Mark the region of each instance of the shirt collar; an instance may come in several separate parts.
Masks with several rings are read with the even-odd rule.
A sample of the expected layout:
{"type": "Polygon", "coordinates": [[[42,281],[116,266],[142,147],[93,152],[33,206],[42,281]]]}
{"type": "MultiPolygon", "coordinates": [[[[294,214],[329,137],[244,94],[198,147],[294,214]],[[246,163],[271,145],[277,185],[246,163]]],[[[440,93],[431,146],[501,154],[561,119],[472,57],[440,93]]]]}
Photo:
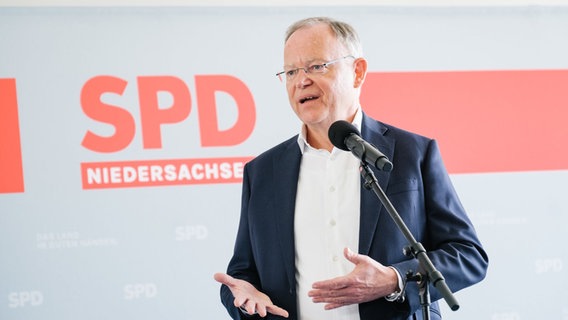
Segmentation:
{"type": "MultiPolygon", "coordinates": [[[[299,146],[301,153],[303,154],[307,148],[312,148],[309,144],[306,139],[307,133],[307,129],[305,124],[303,124],[302,123],[300,132],[298,135],[297,142],[299,146]]],[[[360,131],[361,131],[362,118],[362,112],[360,107],[359,107],[352,122],[353,125],[360,131]]]]}

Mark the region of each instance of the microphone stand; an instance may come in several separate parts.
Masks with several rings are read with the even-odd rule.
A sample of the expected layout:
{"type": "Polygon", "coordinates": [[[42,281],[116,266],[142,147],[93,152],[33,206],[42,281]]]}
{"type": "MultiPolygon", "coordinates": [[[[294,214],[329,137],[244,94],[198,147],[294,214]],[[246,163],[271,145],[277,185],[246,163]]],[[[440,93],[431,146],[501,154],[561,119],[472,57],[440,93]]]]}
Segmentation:
{"type": "Polygon", "coordinates": [[[402,289],[401,296],[403,299],[407,281],[416,281],[419,287],[419,296],[422,309],[423,319],[430,320],[430,302],[429,283],[432,282],[434,286],[441,294],[449,306],[451,310],[455,311],[459,309],[459,304],[451,291],[448,287],[441,273],[435,267],[426,253],[425,249],[421,243],[417,242],[408,228],[384,192],[379,185],[373,172],[367,164],[361,161],[361,174],[365,180],[364,185],[366,189],[374,191],[377,196],[409,243],[410,244],[402,249],[406,256],[411,256],[418,260],[420,268],[424,274],[419,272],[415,273],[410,269],[406,275],[406,280],[402,289]]]}

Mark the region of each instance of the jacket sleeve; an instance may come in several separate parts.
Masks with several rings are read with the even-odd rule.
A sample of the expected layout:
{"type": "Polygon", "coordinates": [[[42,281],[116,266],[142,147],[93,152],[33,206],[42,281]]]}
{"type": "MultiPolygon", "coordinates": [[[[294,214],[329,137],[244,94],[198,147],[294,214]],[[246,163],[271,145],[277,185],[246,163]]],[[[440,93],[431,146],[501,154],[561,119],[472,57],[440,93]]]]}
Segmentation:
{"type": "MultiPolygon", "coordinates": [[[[442,274],[451,291],[455,292],[481,281],[485,277],[488,265],[488,257],[477,236],[473,225],[467,215],[452,184],[441,157],[437,144],[435,140],[428,140],[420,166],[422,181],[423,204],[418,205],[422,208],[426,224],[423,229],[423,233],[416,239],[423,244],[433,264],[442,274]]],[[[412,314],[420,308],[418,287],[414,282],[407,285],[406,295],[412,314]]],[[[403,277],[408,270],[422,271],[416,259],[410,259],[393,265],[403,277]]],[[[431,300],[434,301],[442,298],[441,293],[430,283],[430,292],[431,300]]]]}
{"type": "MultiPolygon", "coordinates": [[[[255,265],[250,239],[247,215],[246,215],[250,190],[247,164],[244,170],[241,205],[241,214],[232,258],[229,263],[226,273],[233,277],[247,281],[257,288],[259,281],[255,265]]],[[[238,307],[234,306],[234,297],[229,288],[225,285],[221,285],[220,291],[221,301],[227,310],[232,319],[256,319],[260,317],[246,315],[240,311],[238,307]]]]}

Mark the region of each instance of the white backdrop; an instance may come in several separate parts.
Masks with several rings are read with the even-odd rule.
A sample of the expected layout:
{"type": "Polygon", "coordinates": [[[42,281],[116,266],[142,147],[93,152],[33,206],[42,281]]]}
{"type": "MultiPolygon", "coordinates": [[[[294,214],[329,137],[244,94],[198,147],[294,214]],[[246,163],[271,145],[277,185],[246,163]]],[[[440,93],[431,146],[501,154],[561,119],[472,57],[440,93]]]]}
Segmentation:
{"type": "MultiPolygon", "coordinates": [[[[21,155],[23,189],[4,190],[0,195],[0,319],[229,319],[218,298],[219,286],[212,279],[213,272],[224,271],[231,254],[239,214],[240,190],[238,164],[297,132],[299,124],[287,103],[286,91],[273,75],[281,66],[284,29],[293,21],[311,15],[329,15],[350,22],[359,30],[371,72],[517,70],[568,70],[568,9],[560,7],[500,7],[432,8],[410,7],[262,7],[74,8],[0,8],[0,96],[16,92],[17,103],[3,98],[0,111],[1,124],[14,130],[3,131],[5,143],[20,137],[19,149],[0,144],[0,159],[21,155]],[[137,173],[137,186],[106,185],[95,189],[86,188],[82,165],[108,163],[120,168],[171,164],[178,161],[187,166],[191,180],[183,179],[160,186],[137,173]],[[141,110],[183,109],[180,100],[191,105],[169,122],[143,131],[142,124],[155,118],[145,117],[141,110]],[[88,132],[101,138],[127,135],[113,152],[100,152],[84,146],[88,132]],[[142,94],[154,92],[143,85],[152,79],[171,80],[177,85],[175,93],[159,91],[156,102],[142,94]],[[204,147],[208,134],[230,130],[239,123],[241,137],[231,143],[226,136],[204,147]],[[218,76],[233,80],[212,81],[212,87],[228,84],[215,94],[215,103],[204,99],[212,94],[203,83],[218,76]],[[99,92],[102,103],[82,96],[89,90],[99,92]],[[230,165],[231,171],[215,170],[214,161],[230,165]],[[201,118],[217,110],[217,123],[201,118]],[[150,137],[160,142],[151,148],[144,144],[150,137]],[[105,110],[107,118],[94,117],[96,110],[105,110]],[[102,79],[100,86],[90,85],[90,79],[102,79]],[[18,111],[16,121],[7,110],[18,111]]],[[[451,176],[490,256],[488,278],[480,284],[456,294],[462,307],[458,312],[445,311],[445,319],[568,319],[565,233],[568,222],[565,182],[568,178],[568,163],[564,166],[543,170],[455,173],[451,176]]],[[[527,134],[544,144],[567,140],[566,129],[560,128],[557,136],[538,136],[527,122],[527,134]]],[[[568,118],[568,105],[562,105],[553,116],[568,118]]],[[[527,145],[527,162],[540,157],[530,153],[534,145],[527,145]]],[[[442,154],[463,152],[445,149],[442,140],[442,154]]],[[[0,161],[0,167],[12,169],[10,163],[0,161]]]]}

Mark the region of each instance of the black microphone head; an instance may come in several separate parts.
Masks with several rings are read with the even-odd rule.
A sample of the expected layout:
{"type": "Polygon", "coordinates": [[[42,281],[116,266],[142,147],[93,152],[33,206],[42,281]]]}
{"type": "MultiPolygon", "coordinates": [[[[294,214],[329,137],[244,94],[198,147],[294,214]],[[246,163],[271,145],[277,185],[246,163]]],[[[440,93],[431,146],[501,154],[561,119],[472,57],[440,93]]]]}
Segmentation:
{"type": "Polygon", "coordinates": [[[328,132],[328,136],[333,145],[338,148],[346,151],[350,151],[349,150],[345,143],[346,138],[353,134],[360,136],[360,133],[358,129],[350,123],[346,121],[342,120],[338,120],[331,125],[328,132]]]}

